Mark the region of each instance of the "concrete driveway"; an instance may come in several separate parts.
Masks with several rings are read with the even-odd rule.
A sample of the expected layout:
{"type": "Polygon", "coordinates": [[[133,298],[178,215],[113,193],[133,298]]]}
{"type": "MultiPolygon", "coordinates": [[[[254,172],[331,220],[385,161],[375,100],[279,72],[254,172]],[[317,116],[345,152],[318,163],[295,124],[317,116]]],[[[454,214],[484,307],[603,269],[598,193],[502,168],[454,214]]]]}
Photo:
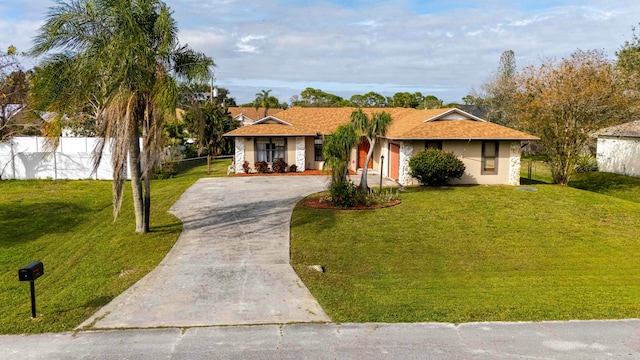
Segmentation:
{"type": "Polygon", "coordinates": [[[293,207],[303,196],[326,189],[329,178],[320,176],[293,176],[289,177],[248,177],[199,179],[169,210],[183,221],[184,229],[177,243],[158,267],[79,326],[79,329],[136,328],[155,327],[179,327],[242,324],[278,324],[304,322],[328,322],[329,319],[289,264],[289,227],[293,207]]]}

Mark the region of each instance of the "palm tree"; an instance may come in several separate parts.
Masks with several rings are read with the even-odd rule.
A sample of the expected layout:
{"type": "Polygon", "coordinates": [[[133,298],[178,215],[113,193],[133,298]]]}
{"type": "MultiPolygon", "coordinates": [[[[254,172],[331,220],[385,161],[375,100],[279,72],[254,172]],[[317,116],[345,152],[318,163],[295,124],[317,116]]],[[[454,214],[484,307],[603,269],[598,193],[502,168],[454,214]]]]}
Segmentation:
{"type": "Polygon", "coordinates": [[[267,117],[268,113],[268,110],[273,100],[273,97],[269,95],[272,90],[263,90],[260,92],[255,94],[256,97],[254,101],[254,106],[256,110],[257,111],[260,107],[264,107],[264,117],[267,117]]]}
{"type": "Polygon", "coordinates": [[[357,134],[366,138],[370,145],[368,153],[367,153],[359,187],[359,192],[368,193],[369,189],[367,181],[368,169],[368,165],[371,160],[376,142],[378,137],[384,137],[391,123],[392,119],[390,115],[386,112],[374,113],[370,119],[360,108],[351,114],[351,122],[355,128],[357,134]]]}
{"type": "MultiPolygon", "coordinates": [[[[41,110],[52,111],[62,115],[82,112],[93,102],[96,120],[99,125],[98,136],[111,140],[114,186],[114,218],[117,217],[122,201],[126,174],[126,162],[129,157],[129,163],[137,232],[149,232],[150,198],[150,179],[160,152],[164,120],[174,116],[178,97],[177,79],[206,81],[210,76],[210,67],[215,65],[211,58],[180,45],[177,40],[177,27],[169,8],[161,0],[72,0],[68,3],[60,1],[51,10],[34,42],[32,54],[36,56],[55,50],[62,53],[50,55],[43,64],[40,75],[35,77],[33,94],[41,110]],[[140,137],[144,143],[141,152],[140,137]]],[[[106,141],[96,148],[95,167],[99,163],[106,141]]]]}
{"type": "Polygon", "coordinates": [[[340,126],[330,135],[324,139],[323,151],[325,160],[324,167],[331,170],[332,175],[331,180],[332,184],[335,185],[347,179],[348,167],[351,150],[357,143],[357,135],[352,124],[346,124],[340,126]]]}

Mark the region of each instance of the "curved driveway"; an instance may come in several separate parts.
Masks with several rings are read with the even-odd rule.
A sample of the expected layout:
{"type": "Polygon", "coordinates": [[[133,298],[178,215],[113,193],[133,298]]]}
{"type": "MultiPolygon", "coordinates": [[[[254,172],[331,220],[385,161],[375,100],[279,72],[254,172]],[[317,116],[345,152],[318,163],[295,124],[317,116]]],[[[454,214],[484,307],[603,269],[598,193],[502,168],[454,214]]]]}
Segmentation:
{"type": "Polygon", "coordinates": [[[79,329],[104,328],[177,327],[240,324],[277,324],[301,322],[329,322],[329,319],[289,264],[289,227],[293,206],[305,195],[326,189],[328,178],[319,176],[292,176],[288,177],[245,177],[201,179],[188,189],[169,210],[183,221],[184,229],[175,245],[158,267],[83,323],[79,329]]]}

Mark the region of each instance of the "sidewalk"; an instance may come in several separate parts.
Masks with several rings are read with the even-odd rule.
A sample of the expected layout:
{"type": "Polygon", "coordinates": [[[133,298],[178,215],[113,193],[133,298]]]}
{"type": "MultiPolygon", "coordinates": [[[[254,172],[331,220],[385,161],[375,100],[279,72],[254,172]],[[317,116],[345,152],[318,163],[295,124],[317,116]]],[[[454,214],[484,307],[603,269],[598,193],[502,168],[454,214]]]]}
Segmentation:
{"type": "Polygon", "coordinates": [[[612,359],[640,359],[640,320],[622,320],[618,321],[586,321],[519,323],[471,323],[458,325],[437,323],[395,324],[308,324],[182,328],[169,328],[134,330],[88,331],[83,332],[24,336],[0,336],[0,359],[263,359],[612,359]]]}

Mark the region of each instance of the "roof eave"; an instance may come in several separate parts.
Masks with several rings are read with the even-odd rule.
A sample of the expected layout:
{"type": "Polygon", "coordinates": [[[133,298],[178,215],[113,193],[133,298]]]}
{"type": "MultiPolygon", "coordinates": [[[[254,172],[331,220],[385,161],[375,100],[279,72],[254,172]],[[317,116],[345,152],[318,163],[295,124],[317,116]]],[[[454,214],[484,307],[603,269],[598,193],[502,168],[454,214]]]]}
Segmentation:
{"type": "Polygon", "coordinates": [[[390,140],[413,141],[432,140],[445,141],[537,141],[541,138],[507,138],[487,137],[485,138],[477,137],[445,138],[440,137],[428,138],[425,137],[421,138],[414,138],[392,137],[388,137],[385,139],[390,140]]]}
{"type": "Polygon", "coordinates": [[[223,134],[223,137],[309,137],[313,136],[314,137],[318,135],[318,133],[315,133],[311,134],[223,134]]]}
{"type": "Polygon", "coordinates": [[[472,120],[482,122],[487,122],[487,120],[481,118],[457,108],[452,108],[438,115],[432,117],[423,121],[425,123],[429,122],[436,121],[452,113],[456,112],[469,117],[471,121],[472,120]]]}

